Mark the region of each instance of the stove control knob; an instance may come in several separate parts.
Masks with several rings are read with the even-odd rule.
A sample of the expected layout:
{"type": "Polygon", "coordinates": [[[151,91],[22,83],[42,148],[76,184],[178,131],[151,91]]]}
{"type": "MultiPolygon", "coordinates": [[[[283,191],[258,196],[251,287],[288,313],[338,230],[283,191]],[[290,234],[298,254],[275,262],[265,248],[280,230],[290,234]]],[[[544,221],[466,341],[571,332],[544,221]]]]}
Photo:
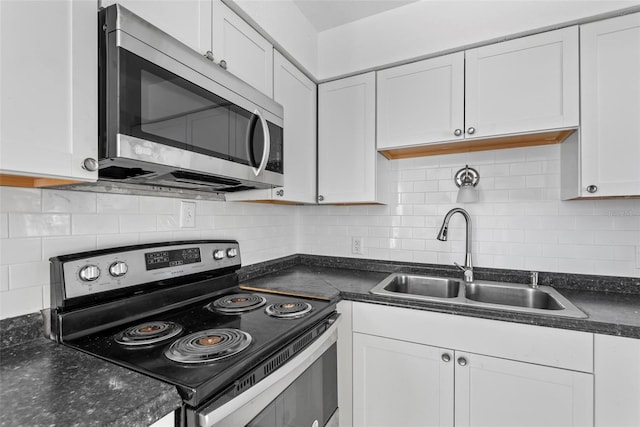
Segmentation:
{"type": "Polygon", "coordinates": [[[236,248],[228,248],[227,251],[227,257],[229,258],[233,258],[237,256],[238,254],[238,252],[236,248]]]}
{"type": "Polygon", "coordinates": [[[128,271],[128,267],[126,263],[121,261],[117,261],[113,263],[112,263],[109,268],[109,272],[112,277],[116,277],[116,278],[124,276],[127,272],[128,271]]]}
{"type": "Polygon", "coordinates": [[[80,279],[84,282],[91,282],[97,280],[100,276],[101,272],[98,266],[94,265],[86,265],[80,269],[79,274],[80,279]]]}
{"type": "Polygon", "coordinates": [[[213,258],[216,260],[220,260],[224,258],[225,258],[225,251],[221,249],[215,249],[213,253],[213,258]]]}

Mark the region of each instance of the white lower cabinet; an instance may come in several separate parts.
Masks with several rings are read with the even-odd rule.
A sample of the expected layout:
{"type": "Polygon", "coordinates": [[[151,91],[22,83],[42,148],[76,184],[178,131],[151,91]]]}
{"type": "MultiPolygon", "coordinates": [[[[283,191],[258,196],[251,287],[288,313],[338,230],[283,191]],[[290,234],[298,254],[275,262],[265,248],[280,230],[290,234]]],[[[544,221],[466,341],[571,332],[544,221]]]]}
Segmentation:
{"type": "Polygon", "coordinates": [[[595,410],[595,426],[600,427],[635,427],[640,426],[640,339],[595,334],[594,340],[595,410]]]}
{"type": "Polygon", "coordinates": [[[442,314],[416,310],[360,303],[353,303],[353,420],[355,426],[589,426],[593,426],[593,334],[442,314]]]}
{"type": "Polygon", "coordinates": [[[498,358],[455,351],[455,426],[524,426],[528,427],[551,426],[593,426],[593,378],[592,374],[498,358]]]}
{"type": "Polygon", "coordinates": [[[441,358],[445,354],[452,355],[451,351],[429,346],[364,334],[354,333],[353,344],[354,369],[353,373],[354,393],[353,406],[355,426],[453,426],[454,406],[454,363],[444,363],[441,358]]]}

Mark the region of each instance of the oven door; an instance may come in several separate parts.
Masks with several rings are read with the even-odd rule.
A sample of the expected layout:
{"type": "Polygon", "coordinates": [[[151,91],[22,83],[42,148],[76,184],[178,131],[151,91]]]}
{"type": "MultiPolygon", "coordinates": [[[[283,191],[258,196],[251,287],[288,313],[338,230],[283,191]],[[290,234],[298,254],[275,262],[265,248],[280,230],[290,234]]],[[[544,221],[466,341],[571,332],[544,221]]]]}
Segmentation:
{"type": "Polygon", "coordinates": [[[336,350],[338,318],[324,333],[304,350],[264,379],[235,398],[220,406],[213,402],[197,411],[195,418],[198,426],[205,427],[268,427],[300,426],[317,427],[337,425],[337,361],[336,350]]]}

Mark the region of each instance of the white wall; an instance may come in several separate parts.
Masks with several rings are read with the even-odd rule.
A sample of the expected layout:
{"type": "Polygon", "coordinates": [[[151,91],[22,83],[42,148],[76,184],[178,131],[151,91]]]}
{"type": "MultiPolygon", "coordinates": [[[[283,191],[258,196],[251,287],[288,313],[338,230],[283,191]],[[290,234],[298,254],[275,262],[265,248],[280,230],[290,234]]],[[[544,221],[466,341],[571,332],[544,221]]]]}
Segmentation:
{"type": "Polygon", "coordinates": [[[375,15],[319,33],[318,38],[318,71],[316,76],[320,81],[397,62],[404,61],[499,38],[586,18],[612,11],[640,5],[640,1],[591,1],[577,0],[543,1],[527,0],[493,1],[461,0],[445,1],[422,0],[381,14],[375,15]]]}
{"type": "Polygon", "coordinates": [[[471,214],[473,223],[472,248],[475,266],[485,267],[635,277],[640,277],[640,199],[583,201],[560,201],[560,145],[546,146],[438,156],[392,161],[396,202],[388,206],[336,206],[300,207],[300,249],[302,253],[441,264],[464,263],[464,221],[459,214],[452,218],[448,242],[439,242],[436,237],[446,212],[455,206],[457,190],[453,178],[457,170],[468,164],[479,171],[481,178],[479,183],[480,199],[479,203],[462,205],[471,214]],[[364,237],[365,255],[352,255],[351,239],[356,236],[364,237]]]}
{"type": "Polygon", "coordinates": [[[290,207],[203,201],[196,201],[196,228],[179,228],[179,199],[155,197],[116,195],[50,190],[0,187],[0,319],[33,312],[49,306],[49,258],[53,256],[102,248],[132,244],[198,238],[231,238],[240,241],[243,266],[296,253],[297,234],[294,211],[290,207]]]}

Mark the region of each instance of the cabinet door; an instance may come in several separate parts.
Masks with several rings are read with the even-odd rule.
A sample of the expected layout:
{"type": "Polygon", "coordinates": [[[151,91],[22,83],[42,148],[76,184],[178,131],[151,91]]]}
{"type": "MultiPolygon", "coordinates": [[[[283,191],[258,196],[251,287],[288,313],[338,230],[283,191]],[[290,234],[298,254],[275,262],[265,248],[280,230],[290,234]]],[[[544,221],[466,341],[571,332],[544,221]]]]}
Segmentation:
{"type": "Polygon", "coordinates": [[[353,337],[353,398],[354,426],[392,426],[396,427],[409,426],[453,426],[453,352],[449,350],[368,335],[355,333],[353,337]],[[445,354],[451,358],[447,363],[442,359],[445,354]]]}
{"type": "Polygon", "coordinates": [[[377,143],[379,149],[400,147],[452,140],[460,140],[464,138],[464,51],[453,54],[391,68],[377,72],[377,143]]]}
{"type": "Polygon", "coordinates": [[[98,171],[90,172],[82,168],[85,158],[97,159],[97,16],[97,2],[65,0],[52,2],[18,1],[0,1],[0,86],[2,93],[0,99],[0,174],[58,178],[81,181],[96,181],[98,171]]]}
{"type": "Polygon", "coordinates": [[[593,375],[585,373],[455,351],[455,422],[457,427],[468,426],[503,426],[514,427],[565,426],[586,426],[593,425],[593,375]]]}
{"type": "Polygon", "coordinates": [[[273,98],[273,46],[247,23],[219,0],[214,0],[213,9],[213,54],[216,62],[225,59],[229,71],[268,96],[273,98]]]}
{"type": "Polygon", "coordinates": [[[285,181],[284,188],[274,189],[275,199],[303,203],[316,203],[316,126],[317,94],[316,85],[279,53],[275,51],[274,64],[274,100],[284,106],[284,177],[285,181]]]}
{"type": "Polygon", "coordinates": [[[373,202],[376,197],[376,152],[375,129],[375,72],[363,74],[319,85],[318,174],[318,200],[322,203],[348,203],[373,202]]]}
{"type": "Polygon", "coordinates": [[[579,112],[578,27],[570,27],[565,29],[553,31],[478,48],[466,51],[465,116],[466,138],[474,138],[578,126],[579,112]]]}
{"type": "Polygon", "coordinates": [[[208,51],[212,50],[212,6],[213,0],[164,0],[160,1],[138,0],[101,0],[101,6],[106,7],[114,3],[118,3],[159,28],[193,49],[204,55],[208,51]]]}
{"type": "Polygon", "coordinates": [[[640,196],[640,91],[640,13],[634,14],[588,24],[581,27],[581,98],[582,106],[581,129],[581,158],[582,166],[581,195],[601,197],[606,196],[640,196]],[[593,193],[587,191],[587,186],[596,186],[593,193]]]}
{"type": "Polygon", "coordinates": [[[633,427],[640,426],[640,339],[595,334],[594,340],[595,414],[595,426],[602,427],[618,426],[633,427]]]}

